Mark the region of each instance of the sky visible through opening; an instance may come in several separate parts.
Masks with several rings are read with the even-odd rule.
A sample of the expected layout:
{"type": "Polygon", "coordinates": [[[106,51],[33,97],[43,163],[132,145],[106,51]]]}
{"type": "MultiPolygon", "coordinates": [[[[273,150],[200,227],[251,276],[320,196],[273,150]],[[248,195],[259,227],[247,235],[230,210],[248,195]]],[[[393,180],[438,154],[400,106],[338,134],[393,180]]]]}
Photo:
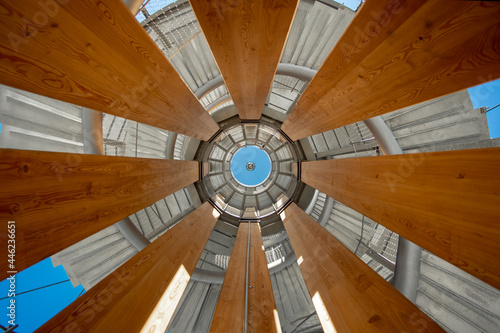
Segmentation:
{"type": "Polygon", "coordinates": [[[248,186],[255,186],[260,184],[268,178],[271,170],[271,162],[267,153],[259,147],[255,146],[244,146],[235,153],[230,163],[231,172],[237,181],[242,184],[248,186]],[[250,171],[247,167],[248,163],[254,163],[254,169],[250,171]]]}
{"type": "MultiPolygon", "coordinates": [[[[47,259],[21,272],[16,275],[16,323],[20,326],[14,331],[20,333],[31,333],[76,299],[83,290],[83,286],[72,287],[71,282],[67,281],[68,277],[62,266],[53,267],[50,259],[47,259]],[[42,287],[47,287],[23,294],[19,295],[19,293],[42,287]]],[[[483,84],[485,80],[478,79],[478,86],[468,89],[474,108],[485,107],[494,108],[487,112],[487,118],[491,138],[500,138],[500,106],[495,108],[500,102],[500,79],[489,83],[483,84]]],[[[0,299],[0,308],[4,310],[0,312],[0,325],[8,326],[7,308],[10,299],[0,299]]],[[[0,298],[8,297],[9,281],[5,280],[0,283],[0,298]]],[[[354,10],[359,6],[360,0],[338,1],[354,10]]],[[[150,13],[154,12],[154,6],[164,7],[163,1],[153,0],[148,4],[150,13]]],[[[139,14],[137,18],[141,21],[145,18],[139,14]]],[[[0,133],[2,128],[0,123],[0,133]]]]}

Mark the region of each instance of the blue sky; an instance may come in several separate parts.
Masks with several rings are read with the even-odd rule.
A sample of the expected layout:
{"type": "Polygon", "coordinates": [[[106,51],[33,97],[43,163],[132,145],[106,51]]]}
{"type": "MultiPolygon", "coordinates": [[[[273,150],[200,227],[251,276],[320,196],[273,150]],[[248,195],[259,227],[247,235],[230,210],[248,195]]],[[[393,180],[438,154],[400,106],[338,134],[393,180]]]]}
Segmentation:
{"type": "MultiPolygon", "coordinates": [[[[15,290],[16,294],[15,301],[16,308],[15,309],[16,323],[20,327],[14,331],[21,333],[27,333],[32,332],[60,311],[78,297],[83,288],[82,286],[73,287],[71,282],[64,282],[60,284],[20,295],[19,293],[69,279],[62,265],[54,268],[49,258],[15,275],[15,290]]],[[[7,327],[9,319],[6,308],[9,304],[9,299],[4,299],[0,301],[1,315],[0,324],[7,327]]],[[[5,280],[0,283],[0,298],[7,297],[9,288],[9,280],[5,280]]]]}
{"type": "MultiPolygon", "coordinates": [[[[84,288],[80,286],[73,288],[70,281],[64,283],[16,296],[16,324],[20,325],[16,332],[23,333],[28,333],[32,332],[77,298],[84,288]]],[[[49,258],[39,263],[21,272],[16,275],[16,294],[40,287],[69,279],[62,266],[53,267],[49,258]]],[[[483,106],[492,107],[500,103],[500,79],[468,89],[474,107],[478,108],[483,106]]],[[[496,138],[500,137],[500,106],[487,114],[488,123],[491,137],[496,138]]],[[[5,310],[0,318],[0,324],[8,327],[8,320],[6,308],[9,303],[9,299],[0,300],[0,308],[5,310]]],[[[265,165],[255,156],[255,160],[257,167],[253,174],[258,177],[260,173],[266,173],[265,165]]],[[[7,296],[9,282],[5,280],[0,283],[0,298],[7,296]]],[[[350,8],[356,9],[360,2],[356,0],[340,1],[350,8]]],[[[252,151],[252,147],[245,148],[248,154],[252,151]]],[[[259,148],[253,147],[261,152],[259,148]]]]}
{"type": "Polygon", "coordinates": [[[236,180],[245,185],[251,186],[255,186],[266,180],[270,173],[271,169],[271,162],[266,152],[262,149],[256,146],[247,146],[239,149],[234,155],[231,161],[230,168],[231,166],[231,171],[236,180]],[[251,171],[247,170],[246,166],[248,162],[253,162],[255,166],[255,169],[251,171]]]}
{"type": "MultiPolygon", "coordinates": [[[[500,79],[493,81],[468,89],[469,93],[474,108],[479,108],[484,106],[488,108],[492,108],[500,103],[500,79]]],[[[491,138],[500,138],[500,105],[498,107],[486,113],[491,138]]]]}

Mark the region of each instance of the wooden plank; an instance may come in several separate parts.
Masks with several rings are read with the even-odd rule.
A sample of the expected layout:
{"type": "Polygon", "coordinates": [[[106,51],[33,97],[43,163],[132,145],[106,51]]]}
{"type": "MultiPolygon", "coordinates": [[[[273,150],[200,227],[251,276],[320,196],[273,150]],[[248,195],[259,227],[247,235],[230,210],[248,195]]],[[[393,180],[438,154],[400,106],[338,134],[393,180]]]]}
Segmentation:
{"type": "Polygon", "coordinates": [[[264,332],[281,332],[281,327],[273,293],[272,285],[266,259],[261,232],[260,224],[256,223],[251,223],[250,263],[249,268],[249,287],[248,314],[248,332],[253,332],[257,333],[264,332]]]}
{"type": "Polygon", "coordinates": [[[281,215],[282,219],[298,260],[298,264],[324,331],[329,332],[441,332],[444,331],[426,315],[348,249],[293,202],[281,215]]]}
{"type": "MultiPolygon", "coordinates": [[[[222,333],[243,332],[245,325],[245,287],[249,222],[244,222],[240,224],[228,267],[211,326],[210,332],[222,333]]],[[[282,332],[275,303],[270,276],[267,266],[261,233],[260,225],[256,223],[250,223],[249,279],[248,300],[248,332],[282,332]]]]}
{"type": "Polygon", "coordinates": [[[214,56],[227,88],[239,113],[241,119],[253,120],[260,119],[287,37],[299,0],[214,0],[210,1],[202,0],[189,0],[214,56]]]}
{"type": "Polygon", "coordinates": [[[238,231],[226,272],[223,284],[210,328],[210,332],[223,333],[244,332],[245,324],[245,290],[247,246],[249,229],[248,223],[240,223],[238,231]]]}
{"type": "Polygon", "coordinates": [[[292,140],[296,140],[448,94],[498,78],[500,74],[500,3],[488,1],[424,1],[381,0],[365,2],[318,72],[304,92],[297,104],[281,128],[292,140]]]}
{"type": "MultiPolygon", "coordinates": [[[[0,149],[0,216],[5,221],[15,221],[16,235],[16,255],[15,270],[20,271],[46,258],[175,192],[198,180],[199,176],[198,162],[79,154],[0,149]]],[[[2,279],[7,278],[8,264],[5,260],[0,266],[2,279]]],[[[6,228],[1,231],[0,236],[5,237],[7,232],[6,228]]]]}
{"type": "Polygon", "coordinates": [[[114,0],[50,1],[16,1],[0,0],[0,83],[125,118],[204,140],[208,140],[219,128],[215,121],[209,116],[198,100],[123,2],[114,0]]]}
{"type": "Polygon", "coordinates": [[[210,204],[206,202],[164,234],[79,298],[38,329],[38,332],[165,332],[177,305],[180,300],[198,260],[220,214],[210,204]],[[134,320],[128,320],[132,315],[134,320]]]}
{"type": "Polygon", "coordinates": [[[319,190],[413,242],[471,274],[495,287],[500,289],[500,230],[497,225],[500,218],[500,177],[498,173],[500,166],[500,148],[481,149],[398,155],[306,162],[302,163],[302,181],[319,190]]]}

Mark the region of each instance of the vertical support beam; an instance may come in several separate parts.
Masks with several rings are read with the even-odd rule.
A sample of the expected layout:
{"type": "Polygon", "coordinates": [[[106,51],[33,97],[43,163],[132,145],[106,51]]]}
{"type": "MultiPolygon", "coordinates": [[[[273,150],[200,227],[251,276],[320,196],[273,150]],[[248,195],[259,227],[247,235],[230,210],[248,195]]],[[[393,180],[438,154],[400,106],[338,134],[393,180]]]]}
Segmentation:
{"type": "Polygon", "coordinates": [[[280,214],[296,255],[298,263],[322,326],[325,332],[393,332],[398,331],[439,332],[443,330],[386,281],[370,268],[326,230],[294,203],[293,203],[280,214]]]}
{"type": "Polygon", "coordinates": [[[221,291],[211,325],[210,332],[244,332],[245,328],[245,288],[247,240],[249,232],[247,223],[240,223],[236,239],[233,248],[221,291]]]}
{"type": "Polygon", "coordinates": [[[139,11],[142,5],[145,0],[123,0],[124,4],[129,8],[133,15],[136,15],[139,11]]]}
{"type": "Polygon", "coordinates": [[[223,0],[212,1],[200,0],[190,0],[191,6],[197,18],[213,54],[228,90],[241,118],[245,120],[256,120],[261,118],[262,113],[293,19],[298,4],[297,0],[270,1],[266,0],[243,1],[223,0]]]}
{"type": "Polygon", "coordinates": [[[245,294],[246,266],[248,258],[248,324],[247,328],[248,332],[282,332],[275,304],[270,277],[266,261],[260,226],[258,223],[241,222],[239,228],[237,236],[233,249],[219,299],[212,322],[210,332],[245,332],[245,294]],[[248,237],[250,236],[249,257],[247,258],[248,237]]]}
{"type": "MultiPolygon", "coordinates": [[[[417,296],[417,291],[420,278],[420,262],[422,250],[419,246],[401,236],[398,238],[398,250],[394,273],[394,277],[391,284],[411,301],[415,304],[417,296]]],[[[384,155],[394,155],[403,154],[403,151],[390,128],[380,116],[369,119],[363,121],[374,136],[384,155]]]]}
{"type": "Polygon", "coordinates": [[[147,247],[123,265],[117,270],[75,301],[40,328],[36,332],[60,332],[64,331],[73,332],[165,332],[177,305],[187,285],[191,275],[219,216],[218,212],[207,202],[200,207],[147,247]]]}
{"type": "Polygon", "coordinates": [[[103,134],[103,113],[101,112],[86,108],[82,108],[82,114],[81,112],[82,120],[82,130],[84,153],[89,154],[104,155],[103,134]]]}
{"type": "Polygon", "coordinates": [[[139,251],[143,250],[147,246],[151,243],[137,228],[133,223],[130,217],[126,217],[115,224],[115,225],[125,238],[139,251]]]}
{"type": "Polygon", "coordinates": [[[251,238],[249,260],[250,260],[249,271],[249,287],[248,310],[248,332],[281,332],[281,327],[275,303],[269,271],[267,265],[261,232],[260,224],[256,223],[250,223],[251,229],[250,228],[251,238]]]}

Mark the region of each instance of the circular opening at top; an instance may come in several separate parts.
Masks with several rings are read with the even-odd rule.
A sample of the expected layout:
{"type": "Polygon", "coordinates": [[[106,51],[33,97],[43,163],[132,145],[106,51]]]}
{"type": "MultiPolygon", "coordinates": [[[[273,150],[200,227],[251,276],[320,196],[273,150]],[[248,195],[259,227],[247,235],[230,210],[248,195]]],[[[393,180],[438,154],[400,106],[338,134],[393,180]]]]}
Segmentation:
{"type": "Polygon", "coordinates": [[[271,161],[268,154],[261,147],[253,146],[245,146],[236,151],[231,160],[230,166],[233,177],[241,184],[247,186],[256,186],[261,184],[269,177],[271,170],[271,161]]]}

